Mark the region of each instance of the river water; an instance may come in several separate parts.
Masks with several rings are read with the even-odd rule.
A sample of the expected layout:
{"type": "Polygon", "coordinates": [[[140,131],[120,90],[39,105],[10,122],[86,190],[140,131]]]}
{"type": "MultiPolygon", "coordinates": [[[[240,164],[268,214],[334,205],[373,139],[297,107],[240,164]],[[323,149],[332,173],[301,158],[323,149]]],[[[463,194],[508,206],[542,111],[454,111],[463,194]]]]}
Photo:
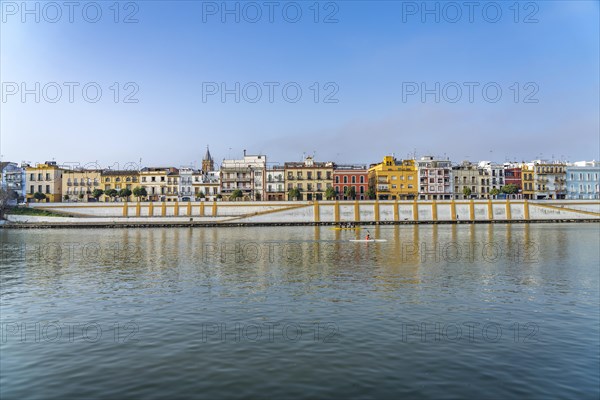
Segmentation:
{"type": "Polygon", "coordinates": [[[387,226],[369,228],[369,234],[386,242],[355,243],[348,240],[363,237],[368,231],[337,231],[327,227],[128,229],[1,230],[0,309],[0,398],[7,399],[126,398],[401,398],[560,398],[597,399],[600,395],[599,224],[497,225],[387,226]]]}

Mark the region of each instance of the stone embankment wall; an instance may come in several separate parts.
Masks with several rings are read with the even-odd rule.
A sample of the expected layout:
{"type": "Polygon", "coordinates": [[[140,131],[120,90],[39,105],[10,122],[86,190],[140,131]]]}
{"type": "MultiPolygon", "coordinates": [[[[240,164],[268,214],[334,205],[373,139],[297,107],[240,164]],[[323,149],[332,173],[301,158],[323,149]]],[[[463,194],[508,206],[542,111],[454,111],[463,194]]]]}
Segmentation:
{"type": "Polygon", "coordinates": [[[344,222],[352,222],[369,224],[386,223],[440,223],[491,222],[600,221],[600,201],[566,200],[560,201],[494,200],[454,201],[331,201],[309,202],[166,202],[104,203],[47,203],[31,204],[30,207],[63,213],[72,217],[46,217],[10,216],[8,220],[18,223],[32,224],[105,225],[109,224],[176,225],[180,224],[219,225],[233,224],[237,225],[332,224],[344,222]]]}

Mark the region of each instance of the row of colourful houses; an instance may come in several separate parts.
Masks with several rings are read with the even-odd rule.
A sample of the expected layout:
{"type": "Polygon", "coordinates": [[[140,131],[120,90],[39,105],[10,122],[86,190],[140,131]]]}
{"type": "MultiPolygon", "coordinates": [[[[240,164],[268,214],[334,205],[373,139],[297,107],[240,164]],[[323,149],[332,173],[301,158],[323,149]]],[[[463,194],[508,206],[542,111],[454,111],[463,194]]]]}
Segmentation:
{"type": "Polygon", "coordinates": [[[414,200],[485,199],[503,197],[533,199],[600,199],[600,163],[595,161],[572,163],[540,160],[499,164],[488,161],[453,163],[448,159],[426,156],[419,159],[398,160],[393,156],[384,156],[382,162],[368,165],[342,164],[331,162],[317,162],[310,156],[299,162],[286,162],[282,165],[268,165],[266,155],[244,155],[238,159],[224,159],[217,169],[208,147],[200,168],[186,167],[150,167],[123,169],[92,169],[68,168],[53,161],[35,165],[2,163],[2,188],[12,193],[13,197],[31,201],[70,202],[143,200],[160,201],[230,200],[234,199],[275,201],[294,200],[316,201],[329,199],[346,200],[414,200]]]}

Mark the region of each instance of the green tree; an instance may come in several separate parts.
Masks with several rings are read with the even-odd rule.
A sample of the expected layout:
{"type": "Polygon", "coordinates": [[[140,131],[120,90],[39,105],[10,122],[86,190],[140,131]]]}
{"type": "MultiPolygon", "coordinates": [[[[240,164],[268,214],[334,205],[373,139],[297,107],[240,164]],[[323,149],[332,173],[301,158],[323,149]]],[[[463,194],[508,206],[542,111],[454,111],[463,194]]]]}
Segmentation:
{"type": "Polygon", "coordinates": [[[494,196],[494,197],[498,195],[501,192],[496,188],[494,188],[490,190],[490,195],[494,196]]]}
{"type": "Polygon", "coordinates": [[[80,199],[83,199],[84,198],[84,194],[82,193],[78,195],[79,200],[80,199]]]}
{"type": "Polygon", "coordinates": [[[126,200],[131,196],[132,192],[130,189],[126,188],[119,190],[119,197],[125,198],[126,200]]]}
{"type": "Polygon", "coordinates": [[[36,192],[35,194],[34,192],[33,198],[37,201],[44,200],[46,199],[46,195],[45,194],[40,192],[36,192]]]}
{"type": "Polygon", "coordinates": [[[372,200],[376,198],[376,192],[374,188],[373,187],[369,187],[366,193],[367,197],[372,200]]]}
{"type": "Polygon", "coordinates": [[[464,188],[463,186],[463,195],[468,198],[469,197],[470,197],[472,192],[470,188],[465,186],[464,188]]]}
{"type": "Polygon", "coordinates": [[[231,200],[237,200],[243,197],[243,192],[239,189],[235,189],[232,193],[230,197],[231,200]]]}
{"type": "Polygon", "coordinates": [[[509,194],[514,194],[518,192],[518,188],[516,185],[512,184],[508,184],[504,186],[501,188],[502,193],[509,194]]]}
{"type": "Polygon", "coordinates": [[[216,199],[218,199],[219,200],[223,198],[222,193],[221,195],[220,193],[216,195],[216,199]]]}
{"type": "Polygon", "coordinates": [[[288,196],[289,200],[297,200],[300,196],[300,190],[297,188],[293,188],[288,191],[288,196]]]}
{"type": "Polygon", "coordinates": [[[118,195],[118,193],[116,189],[109,189],[104,192],[105,195],[113,199],[114,202],[114,200],[118,195]]]}
{"type": "Polygon", "coordinates": [[[337,195],[337,194],[334,188],[332,187],[327,187],[325,193],[325,198],[328,200],[335,199],[337,195]]]}
{"type": "Polygon", "coordinates": [[[64,201],[68,201],[69,199],[69,195],[65,194],[63,197],[63,199],[64,201]]]}
{"type": "Polygon", "coordinates": [[[132,192],[134,196],[136,196],[138,200],[139,201],[141,197],[145,197],[147,196],[147,192],[145,188],[143,187],[138,187],[135,187],[132,192]]]}
{"type": "Polygon", "coordinates": [[[206,197],[203,191],[201,191],[197,193],[196,196],[197,199],[204,199],[206,197]]]}
{"type": "Polygon", "coordinates": [[[105,192],[101,189],[94,189],[92,193],[92,197],[96,199],[97,201],[104,193],[105,192]]]}
{"type": "Polygon", "coordinates": [[[345,197],[352,199],[355,199],[356,195],[356,191],[354,186],[350,186],[349,188],[348,186],[344,192],[345,197]]]}

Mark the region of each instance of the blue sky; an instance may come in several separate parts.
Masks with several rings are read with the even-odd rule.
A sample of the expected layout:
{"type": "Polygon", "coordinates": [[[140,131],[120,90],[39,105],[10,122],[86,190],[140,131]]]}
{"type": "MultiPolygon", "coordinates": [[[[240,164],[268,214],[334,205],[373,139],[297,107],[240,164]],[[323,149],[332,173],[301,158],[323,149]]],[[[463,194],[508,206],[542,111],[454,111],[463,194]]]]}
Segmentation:
{"type": "Polygon", "coordinates": [[[248,152],[267,154],[269,162],[300,160],[305,152],[325,161],[374,163],[390,152],[401,158],[414,154],[446,156],[457,162],[463,159],[526,160],[537,158],[566,158],[570,160],[600,159],[599,1],[557,1],[519,2],[517,17],[513,2],[476,2],[471,23],[464,2],[427,2],[428,9],[439,10],[438,22],[433,14],[424,14],[423,2],[361,1],[319,2],[317,18],[313,2],[275,2],[272,23],[265,2],[227,2],[229,9],[239,8],[239,23],[234,14],[223,15],[223,2],[165,1],[120,2],[116,24],[114,1],[97,2],[102,14],[94,24],[96,6],[74,8],[72,24],[65,4],[58,1],[61,19],[47,2],[27,2],[29,9],[39,8],[39,23],[33,14],[24,14],[21,2],[2,1],[0,78],[2,82],[0,154],[3,160],[40,162],[47,160],[85,164],[98,161],[102,166],[142,161],[143,165],[184,165],[200,161],[208,143],[216,160],[248,152]],[[83,97],[81,87],[93,81],[103,92],[97,103],[83,97]],[[235,95],[206,94],[207,88],[224,86],[233,89],[240,84],[240,102],[235,102],[235,95]],[[303,91],[297,102],[286,101],[281,89],[288,83],[290,101],[297,86],[303,91]],[[421,85],[434,90],[439,82],[439,103],[432,93],[421,99],[421,85]],[[39,104],[32,93],[22,98],[22,84],[35,92],[35,83],[39,81],[39,104]],[[63,82],[75,82],[73,103],[63,82]],[[54,88],[60,85],[63,95],[53,104],[54,88]],[[136,89],[137,104],[123,101],[136,89]],[[255,5],[261,9],[262,16],[253,24],[255,5]],[[474,93],[471,103],[466,82],[473,82],[474,93]],[[276,85],[271,103],[267,85],[276,85]],[[258,99],[253,82],[263,89],[258,99]],[[138,22],[123,23],[128,14],[138,22]],[[493,102],[498,86],[503,93],[493,102]],[[303,13],[294,24],[297,8],[303,13]],[[487,85],[488,101],[481,89],[487,85]],[[119,88],[116,104],[114,82],[119,88]],[[411,86],[420,92],[407,94],[411,86]],[[325,23],[326,16],[338,22],[325,23]],[[457,17],[455,4],[463,14],[457,17]]]}

